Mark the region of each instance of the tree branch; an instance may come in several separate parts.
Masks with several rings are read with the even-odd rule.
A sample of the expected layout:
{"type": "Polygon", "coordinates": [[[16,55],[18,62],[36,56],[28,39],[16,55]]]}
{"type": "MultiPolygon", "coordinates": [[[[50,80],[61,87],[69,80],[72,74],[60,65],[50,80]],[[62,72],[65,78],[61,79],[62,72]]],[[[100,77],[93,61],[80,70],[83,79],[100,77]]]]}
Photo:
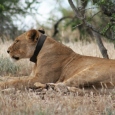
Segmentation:
{"type": "Polygon", "coordinates": [[[74,6],[73,2],[70,0],[68,0],[69,3],[73,10],[75,14],[78,19],[83,20],[85,17],[81,15],[80,10],[74,6]]]}
{"type": "Polygon", "coordinates": [[[55,37],[58,32],[59,32],[58,27],[61,21],[66,20],[64,19],[74,18],[71,16],[66,16],[61,18],[55,23],[54,28],[54,32],[52,36],[53,37],[55,37]]]}
{"type": "Polygon", "coordinates": [[[81,13],[79,9],[74,6],[76,5],[74,5],[72,0],[68,0],[69,3],[75,14],[78,19],[82,20],[84,26],[85,26],[89,29],[93,36],[95,38],[101,53],[102,54],[104,58],[109,58],[107,52],[106,48],[105,48],[101,39],[101,35],[98,33],[101,33],[97,30],[96,29],[94,25],[92,25],[86,21],[85,16],[85,15],[81,13]]]}

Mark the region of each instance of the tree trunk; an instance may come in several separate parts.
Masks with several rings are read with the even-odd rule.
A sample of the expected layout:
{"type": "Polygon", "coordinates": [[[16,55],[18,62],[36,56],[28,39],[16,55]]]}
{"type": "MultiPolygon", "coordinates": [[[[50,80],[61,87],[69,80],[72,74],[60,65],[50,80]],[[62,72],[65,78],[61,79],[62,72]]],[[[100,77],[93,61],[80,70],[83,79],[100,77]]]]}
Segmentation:
{"type": "Polygon", "coordinates": [[[106,48],[105,48],[101,39],[101,35],[97,33],[92,30],[91,31],[93,36],[96,40],[96,42],[103,57],[109,59],[109,58],[106,48]]]}
{"type": "Polygon", "coordinates": [[[68,0],[69,3],[75,14],[78,19],[82,20],[84,26],[86,26],[91,34],[89,35],[93,34],[91,35],[95,38],[98,45],[100,51],[103,57],[108,59],[109,58],[107,52],[106,48],[105,48],[101,39],[101,36],[96,29],[96,28],[86,21],[85,15],[83,13],[81,9],[80,11],[80,9],[75,7],[75,5],[74,5],[72,0],[68,0]]]}

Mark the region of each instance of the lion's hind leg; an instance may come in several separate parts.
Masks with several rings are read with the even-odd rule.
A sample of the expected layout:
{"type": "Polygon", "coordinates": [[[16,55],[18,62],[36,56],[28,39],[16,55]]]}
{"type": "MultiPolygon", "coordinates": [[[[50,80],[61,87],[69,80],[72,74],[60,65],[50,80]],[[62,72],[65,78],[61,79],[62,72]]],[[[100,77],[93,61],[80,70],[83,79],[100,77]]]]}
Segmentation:
{"type": "Polygon", "coordinates": [[[47,85],[47,88],[51,88],[56,91],[59,92],[68,92],[68,89],[66,85],[62,82],[58,83],[49,83],[45,84],[47,85]]]}
{"type": "Polygon", "coordinates": [[[74,87],[70,87],[68,86],[63,82],[59,82],[61,83],[48,83],[45,85],[49,88],[50,87],[54,90],[58,92],[64,93],[71,92],[76,93],[76,92],[80,93],[84,91],[79,88],[74,87]]]}
{"type": "Polygon", "coordinates": [[[46,84],[43,84],[39,82],[35,82],[37,83],[34,83],[34,86],[37,88],[42,88],[42,89],[46,88],[46,84]]]}

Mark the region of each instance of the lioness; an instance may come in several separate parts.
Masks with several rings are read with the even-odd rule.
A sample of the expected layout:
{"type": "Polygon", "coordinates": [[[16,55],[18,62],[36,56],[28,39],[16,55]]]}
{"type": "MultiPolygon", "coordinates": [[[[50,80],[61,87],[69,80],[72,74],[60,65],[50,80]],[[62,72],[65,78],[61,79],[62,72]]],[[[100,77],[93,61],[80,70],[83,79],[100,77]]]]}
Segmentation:
{"type": "Polygon", "coordinates": [[[62,84],[69,87],[76,87],[95,86],[99,87],[103,85],[103,86],[110,87],[114,87],[115,83],[115,61],[113,60],[98,58],[97,57],[85,56],[75,53],[73,50],[66,46],[56,41],[50,37],[43,35],[43,31],[39,31],[34,29],[32,29],[17,37],[12,45],[8,48],[8,52],[11,58],[15,60],[19,60],[24,58],[28,58],[35,63],[31,76],[29,77],[24,78],[22,77],[18,79],[13,80],[0,83],[0,88],[14,87],[18,89],[23,88],[27,88],[46,87],[47,82],[48,83],[54,83],[54,85],[62,84]]]}

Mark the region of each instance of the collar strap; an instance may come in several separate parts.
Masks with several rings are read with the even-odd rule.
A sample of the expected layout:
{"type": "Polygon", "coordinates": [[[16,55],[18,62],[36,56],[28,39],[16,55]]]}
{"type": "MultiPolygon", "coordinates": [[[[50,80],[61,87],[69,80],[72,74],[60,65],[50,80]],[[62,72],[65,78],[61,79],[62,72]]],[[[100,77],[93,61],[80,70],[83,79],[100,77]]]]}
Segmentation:
{"type": "Polygon", "coordinates": [[[34,62],[35,64],[37,61],[37,56],[39,53],[44,43],[47,36],[46,36],[43,34],[42,33],[38,41],[33,55],[30,59],[30,61],[34,62]]]}

